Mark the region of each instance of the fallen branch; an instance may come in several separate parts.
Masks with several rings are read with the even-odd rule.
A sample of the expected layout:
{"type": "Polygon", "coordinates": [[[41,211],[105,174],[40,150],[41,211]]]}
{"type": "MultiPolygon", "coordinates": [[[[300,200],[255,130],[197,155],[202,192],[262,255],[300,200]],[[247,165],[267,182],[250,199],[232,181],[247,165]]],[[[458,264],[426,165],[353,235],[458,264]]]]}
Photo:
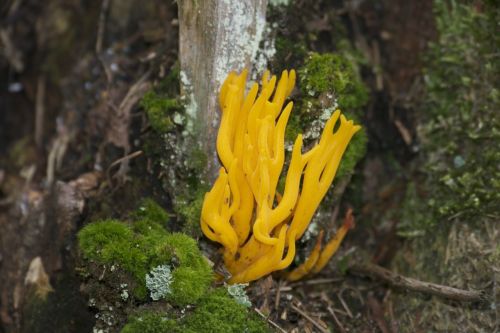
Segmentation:
{"type": "Polygon", "coordinates": [[[462,302],[483,302],[487,301],[488,297],[483,291],[475,290],[464,290],[443,285],[422,281],[412,278],[406,277],[374,264],[368,263],[364,263],[362,264],[354,264],[349,268],[349,272],[356,275],[366,276],[383,281],[390,286],[418,292],[424,294],[437,296],[445,299],[462,302]]]}

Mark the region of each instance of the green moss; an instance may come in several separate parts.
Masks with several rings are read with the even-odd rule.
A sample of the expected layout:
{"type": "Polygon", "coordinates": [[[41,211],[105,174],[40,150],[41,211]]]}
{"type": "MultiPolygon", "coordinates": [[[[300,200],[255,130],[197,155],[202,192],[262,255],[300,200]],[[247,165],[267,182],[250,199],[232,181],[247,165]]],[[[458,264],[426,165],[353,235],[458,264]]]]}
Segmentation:
{"type": "Polygon", "coordinates": [[[367,89],[361,81],[355,65],[352,61],[342,54],[325,53],[325,54],[312,53],[303,66],[299,71],[299,76],[301,88],[305,96],[317,97],[323,93],[333,93],[337,99],[339,107],[348,110],[358,108],[366,103],[368,99],[367,89]]]}
{"type": "Polygon", "coordinates": [[[174,208],[180,217],[184,224],[183,231],[190,235],[194,237],[198,237],[201,235],[200,222],[201,211],[205,194],[208,189],[202,188],[204,189],[196,191],[187,198],[180,197],[175,201],[174,208]]]}
{"type": "Polygon", "coordinates": [[[253,313],[249,313],[248,309],[244,306],[236,302],[227,292],[226,288],[218,288],[201,299],[193,313],[185,318],[182,324],[183,328],[182,333],[199,333],[203,332],[220,333],[239,333],[243,332],[252,333],[257,333],[270,332],[270,330],[263,321],[256,317],[253,313]]]}
{"type": "Polygon", "coordinates": [[[123,242],[129,242],[132,240],[133,236],[132,232],[128,226],[117,220],[104,220],[88,225],[79,232],[78,236],[80,248],[86,258],[91,259],[103,258],[103,250],[109,253],[112,252],[109,248],[113,245],[123,242]]]}
{"type": "MultiPolygon", "coordinates": [[[[194,171],[196,175],[204,173],[207,165],[207,156],[201,148],[197,147],[194,147],[190,150],[188,158],[190,166],[194,171]]],[[[199,181],[199,177],[192,177],[190,185],[195,186],[195,190],[200,187],[199,181]]]]}
{"type": "Polygon", "coordinates": [[[169,217],[166,211],[152,199],[147,198],[142,200],[139,207],[133,215],[134,219],[144,219],[152,221],[164,226],[165,226],[169,219],[169,217]]]}
{"type": "Polygon", "coordinates": [[[175,112],[183,110],[183,106],[178,97],[179,93],[179,65],[174,65],[171,69],[170,73],[153,89],[145,94],[141,101],[141,105],[144,109],[147,115],[150,124],[155,131],[159,134],[165,133],[172,130],[174,126],[173,116],[175,112]]]}
{"type": "Polygon", "coordinates": [[[174,233],[168,235],[158,249],[158,253],[163,253],[172,254],[173,257],[172,262],[179,267],[173,271],[173,281],[171,287],[172,291],[168,298],[173,304],[183,305],[195,303],[205,292],[208,288],[213,280],[213,273],[207,261],[203,256],[198,248],[195,240],[188,236],[182,233],[174,233]]]}
{"type": "Polygon", "coordinates": [[[172,289],[169,299],[173,304],[182,305],[193,303],[203,295],[212,282],[212,270],[198,248],[195,240],[182,233],[168,233],[158,222],[163,221],[165,217],[164,212],[154,203],[149,200],[145,206],[149,207],[149,214],[143,215],[147,210],[139,210],[141,219],[135,221],[129,225],[116,220],[107,220],[95,222],[84,227],[78,234],[79,244],[84,258],[92,260],[100,264],[116,265],[127,272],[129,272],[136,282],[136,287],[133,291],[135,297],[139,299],[146,299],[147,291],[145,283],[146,274],[155,267],[167,264],[174,267],[172,289]]]}
{"type": "Polygon", "coordinates": [[[143,281],[149,267],[148,262],[151,249],[148,243],[144,242],[144,237],[135,235],[129,226],[117,220],[105,220],[89,224],[78,233],[79,245],[84,258],[93,260],[101,264],[117,265],[132,275],[138,283],[134,293],[137,298],[143,299],[146,295],[145,282],[143,281]]]}
{"type": "Polygon", "coordinates": [[[166,234],[165,229],[158,223],[152,220],[148,219],[142,219],[133,222],[132,226],[132,230],[142,238],[146,238],[151,241],[155,238],[160,237],[164,238],[166,234]]]}
{"type": "Polygon", "coordinates": [[[121,331],[121,333],[169,333],[177,331],[177,323],[173,320],[169,319],[160,313],[146,311],[138,315],[134,316],[130,318],[128,322],[121,331]]]}
{"type": "Polygon", "coordinates": [[[178,96],[180,92],[180,88],[179,84],[180,80],[180,65],[177,61],[170,69],[170,71],[166,77],[157,84],[154,90],[155,91],[164,95],[165,96],[178,96]]]}
{"type": "Polygon", "coordinates": [[[157,83],[151,91],[146,94],[142,101],[142,105],[154,130],[147,133],[144,140],[143,149],[153,163],[154,172],[163,175],[160,179],[165,190],[170,193],[178,219],[176,225],[182,225],[183,231],[195,237],[200,236],[199,218],[203,196],[207,189],[203,181],[206,174],[207,155],[199,146],[192,134],[192,120],[184,104],[186,96],[179,96],[179,79],[180,75],[179,66],[175,65],[165,79],[157,83]]]}
{"type": "MultiPolygon", "coordinates": [[[[314,140],[318,138],[321,132],[324,122],[337,106],[344,112],[349,112],[349,118],[354,118],[368,99],[368,91],[360,78],[358,68],[361,61],[348,46],[344,46],[338,53],[327,53],[321,54],[313,53],[305,60],[304,65],[298,69],[299,86],[301,95],[297,101],[295,109],[292,113],[286,131],[286,140],[291,143],[299,133],[303,133],[306,140],[314,140]]],[[[342,173],[347,174],[364,153],[366,142],[366,135],[358,133],[355,143],[356,147],[350,149],[347,155],[352,157],[349,162],[344,163],[342,173]]]]}
{"type": "Polygon", "coordinates": [[[195,269],[188,267],[179,267],[173,271],[173,281],[171,285],[171,293],[168,297],[168,300],[175,304],[180,305],[194,304],[206,291],[212,280],[212,273],[208,267],[206,273],[202,271],[200,275],[200,269],[195,269]]]}
{"type": "Polygon", "coordinates": [[[180,222],[182,223],[182,231],[193,237],[197,238],[201,236],[200,219],[203,202],[205,193],[211,189],[203,179],[206,169],[207,156],[199,149],[192,149],[188,158],[190,166],[180,183],[177,194],[174,200],[174,209],[180,222]]]}
{"type": "Polygon", "coordinates": [[[124,333],[215,333],[270,333],[271,331],[264,322],[244,306],[238,303],[230,296],[225,288],[217,288],[201,298],[193,311],[186,313],[183,317],[176,320],[167,318],[164,314],[148,311],[142,313],[131,317],[121,332],[124,333]]]}
{"type": "Polygon", "coordinates": [[[152,91],[146,93],[141,102],[141,106],[145,109],[149,122],[154,130],[160,133],[165,133],[173,128],[173,122],[171,118],[171,115],[173,112],[181,109],[181,105],[177,99],[171,98],[167,98],[163,97],[152,91]]]}
{"type": "Polygon", "coordinates": [[[167,236],[163,245],[162,243],[162,250],[170,252],[174,254],[178,261],[180,265],[184,265],[195,268],[208,267],[207,261],[203,258],[195,240],[185,234],[181,233],[172,233],[167,236]]]}
{"type": "Polygon", "coordinates": [[[500,164],[500,153],[497,148],[500,137],[500,119],[497,115],[500,105],[498,89],[500,85],[500,63],[493,55],[497,50],[500,40],[497,30],[498,9],[487,5],[488,9],[480,12],[473,6],[440,0],[435,2],[436,23],[439,34],[438,40],[430,46],[426,58],[425,79],[426,93],[422,102],[422,123],[420,134],[422,141],[423,164],[420,169],[425,175],[423,182],[423,192],[431,194],[428,198],[424,198],[433,217],[420,224],[419,219],[408,227],[415,230],[429,230],[442,221],[447,221],[459,216],[461,220],[480,221],[480,216],[495,215],[500,197],[500,172],[498,168],[500,164]]]}

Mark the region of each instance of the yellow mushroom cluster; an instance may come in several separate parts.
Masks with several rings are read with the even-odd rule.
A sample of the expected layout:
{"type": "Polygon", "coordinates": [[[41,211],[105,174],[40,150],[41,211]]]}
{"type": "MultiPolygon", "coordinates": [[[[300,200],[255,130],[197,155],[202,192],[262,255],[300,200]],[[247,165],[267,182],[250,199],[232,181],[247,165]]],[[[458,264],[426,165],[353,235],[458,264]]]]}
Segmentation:
{"type": "MultiPolygon", "coordinates": [[[[303,154],[302,135],[298,135],[294,143],[283,192],[278,194],[277,187],[285,160],[285,129],[293,106],[293,102],[284,103],[295,86],[295,71],[283,71],[279,81],[267,71],[263,75],[260,88],[255,82],[245,94],[247,70],[238,75],[233,72],[228,75],[220,90],[219,101],[222,114],[217,140],[217,151],[222,164],[219,175],[212,188],[205,196],[201,216],[201,227],[204,234],[210,239],[222,245],[225,266],[232,276],[229,283],[243,283],[258,279],[274,271],[283,270],[291,264],[295,255],[295,243],[305,232],[317,208],[333,181],[342,156],[352,136],[361,128],[349,121],[337,110],[326,123],[318,143],[303,154]]],[[[289,274],[291,280],[325,264],[338,247],[347,230],[346,223],[320,255],[318,246],[306,263],[305,271],[299,266],[300,272],[294,271],[289,274]]]]}

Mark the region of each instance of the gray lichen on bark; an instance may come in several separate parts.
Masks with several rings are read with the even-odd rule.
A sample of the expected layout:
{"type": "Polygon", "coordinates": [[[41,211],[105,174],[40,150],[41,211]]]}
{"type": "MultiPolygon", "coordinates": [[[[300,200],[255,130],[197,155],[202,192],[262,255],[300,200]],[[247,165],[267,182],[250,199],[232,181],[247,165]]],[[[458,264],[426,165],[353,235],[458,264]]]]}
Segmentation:
{"type": "Polygon", "coordinates": [[[179,22],[180,28],[179,35],[180,41],[179,46],[181,69],[181,90],[186,99],[187,105],[186,112],[193,126],[188,126],[196,145],[206,153],[208,163],[204,177],[210,179],[215,178],[219,165],[215,147],[216,138],[219,119],[218,102],[218,91],[226,75],[231,71],[240,71],[245,68],[250,68],[256,55],[264,32],[266,13],[267,0],[243,0],[239,1],[223,0],[209,0],[205,1],[185,0],[179,0],[179,22]]]}

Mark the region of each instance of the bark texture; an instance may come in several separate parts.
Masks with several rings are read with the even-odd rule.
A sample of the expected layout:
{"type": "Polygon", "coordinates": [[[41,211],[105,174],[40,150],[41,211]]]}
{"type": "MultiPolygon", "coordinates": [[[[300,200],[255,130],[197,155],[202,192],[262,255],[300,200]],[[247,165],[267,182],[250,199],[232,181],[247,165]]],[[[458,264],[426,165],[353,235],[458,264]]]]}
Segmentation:
{"type": "Polygon", "coordinates": [[[191,128],[197,139],[197,143],[207,155],[208,165],[206,178],[213,179],[217,173],[219,165],[215,147],[218,124],[218,90],[223,80],[230,71],[240,71],[245,68],[250,68],[253,59],[257,52],[264,29],[265,23],[267,0],[244,0],[240,1],[218,0],[197,1],[193,0],[181,0],[179,4],[179,55],[181,67],[181,88],[187,99],[188,105],[187,110],[193,124],[191,128]]]}

